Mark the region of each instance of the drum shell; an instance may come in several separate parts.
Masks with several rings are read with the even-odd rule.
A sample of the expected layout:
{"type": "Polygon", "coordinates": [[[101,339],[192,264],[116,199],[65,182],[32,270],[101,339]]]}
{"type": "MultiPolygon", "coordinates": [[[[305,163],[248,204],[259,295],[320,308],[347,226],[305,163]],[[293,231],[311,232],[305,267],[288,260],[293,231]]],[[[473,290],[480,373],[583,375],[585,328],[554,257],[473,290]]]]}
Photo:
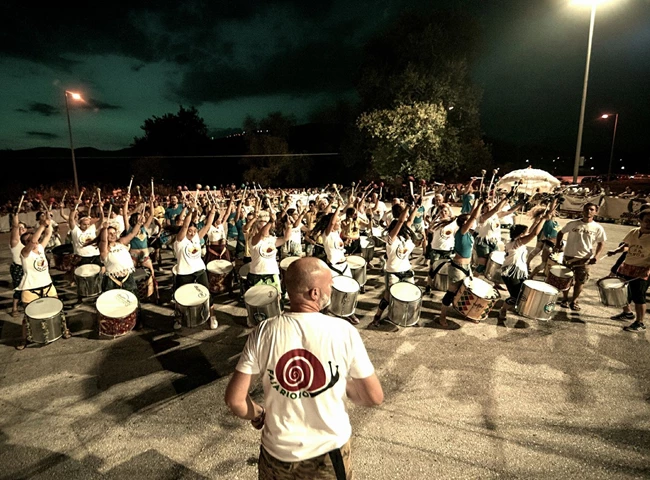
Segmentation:
{"type": "Polygon", "coordinates": [[[290,264],[302,257],[294,256],[288,256],[281,260],[279,265],[280,267],[280,276],[281,288],[283,292],[286,292],[285,280],[286,272],[290,264]]]}
{"type": "Polygon", "coordinates": [[[373,237],[367,237],[361,236],[361,255],[367,263],[371,263],[374,257],[375,249],[375,243],[373,237]],[[367,244],[362,240],[366,240],[367,244]]]}
{"type": "Polygon", "coordinates": [[[602,279],[598,280],[597,284],[601,303],[605,306],[614,307],[623,307],[629,304],[628,299],[628,293],[627,284],[624,284],[617,288],[604,288],[603,284],[607,277],[602,279]]]}
{"type": "Polygon", "coordinates": [[[73,248],[72,244],[65,244],[53,248],[52,253],[54,262],[54,268],[60,271],[69,272],[74,270],[74,255],[73,248]]]}
{"type": "MultiPolygon", "coordinates": [[[[358,282],[360,286],[364,286],[367,281],[367,264],[363,262],[363,265],[359,265],[353,262],[350,262],[350,257],[348,257],[348,264],[351,270],[353,278],[358,282]]],[[[364,262],[368,262],[365,260],[364,258],[364,262]]]]}
{"type": "Polygon", "coordinates": [[[247,312],[247,322],[249,327],[254,327],[264,320],[280,315],[281,311],[280,301],[280,297],[275,287],[271,287],[266,285],[258,285],[252,287],[247,290],[247,294],[251,295],[259,290],[268,290],[269,294],[267,303],[260,305],[251,305],[250,300],[246,302],[246,295],[244,295],[244,300],[247,312]]]}
{"type": "Polygon", "coordinates": [[[138,268],[134,274],[134,277],[136,281],[137,290],[138,294],[138,298],[143,301],[151,297],[154,293],[154,284],[153,277],[150,270],[146,268],[138,268]]]}
{"type": "Polygon", "coordinates": [[[209,289],[210,293],[217,294],[232,290],[234,273],[234,269],[231,262],[225,261],[221,262],[225,265],[229,264],[231,268],[226,273],[222,273],[215,270],[216,263],[217,261],[213,260],[206,266],[207,270],[209,289]]]}
{"type": "Polygon", "coordinates": [[[560,271],[564,273],[567,273],[571,271],[570,268],[559,265],[553,265],[549,270],[545,282],[561,291],[565,291],[571,288],[573,284],[574,278],[574,274],[568,275],[564,275],[560,276],[553,273],[556,271],[560,271]]]}
{"type": "Polygon", "coordinates": [[[127,334],[135,328],[138,313],[137,309],[138,305],[137,298],[131,292],[124,290],[108,290],[100,295],[97,300],[96,305],[99,334],[115,338],[127,334]],[[125,295],[127,299],[126,302],[133,301],[133,306],[129,312],[123,315],[117,316],[102,312],[98,305],[107,295],[109,299],[113,295],[125,295]]]}
{"type": "MultiPolygon", "coordinates": [[[[453,299],[453,304],[459,313],[465,317],[477,321],[481,321],[487,319],[491,310],[499,299],[500,295],[498,291],[493,289],[494,297],[487,298],[483,298],[472,291],[472,282],[469,278],[465,278],[459,289],[456,293],[453,299]]],[[[481,281],[475,278],[474,281],[481,281]]]]}
{"type": "Polygon", "coordinates": [[[557,265],[563,265],[563,260],[564,254],[562,253],[552,253],[548,258],[545,267],[544,274],[547,278],[548,277],[550,270],[551,267],[557,265]]]}
{"type": "Polygon", "coordinates": [[[433,264],[433,271],[436,271],[438,269],[435,275],[433,279],[433,288],[438,291],[447,292],[449,283],[448,278],[449,260],[445,259],[440,259],[433,264]],[[445,264],[439,268],[438,268],[441,264],[445,264]]]}
{"type": "Polygon", "coordinates": [[[338,289],[336,283],[333,284],[331,291],[331,303],[328,310],[333,314],[341,317],[345,317],[354,314],[358,300],[360,289],[356,280],[352,279],[357,285],[357,290],[353,292],[345,292],[338,289]]]}
{"type": "Polygon", "coordinates": [[[249,284],[247,278],[248,274],[250,270],[250,262],[241,266],[238,272],[239,284],[241,294],[245,293],[249,289],[249,284]]]}
{"type": "MultiPolygon", "coordinates": [[[[201,303],[197,305],[186,305],[182,304],[178,297],[179,288],[174,292],[175,308],[175,312],[179,315],[184,326],[190,328],[199,326],[207,322],[210,316],[210,297],[209,290],[206,291],[205,300],[201,303]]],[[[204,288],[202,285],[195,284],[186,284],[204,288]]]]}
{"type": "Polygon", "coordinates": [[[372,231],[374,244],[377,247],[384,247],[386,243],[384,239],[382,237],[383,229],[380,227],[372,227],[372,231]]]}
{"type": "Polygon", "coordinates": [[[28,326],[29,339],[35,343],[44,344],[50,343],[60,338],[63,334],[63,303],[59,301],[60,305],[60,310],[47,318],[35,318],[30,315],[30,311],[40,303],[49,302],[56,299],[41,298],[33,301],[25,307],[25,314],[28,326]],[[32,304],[32,309],[29,308],[32,304]]]}
{"type": "Polygon", "coordinates": [[[517,313],[528,318],[540,320],[551,320],[555,313],[555,306],[559,291],[554,287],[555,292],[546,292],[534,288],[534,284],[530,281],[525,281],[520,291],[516,306],[517,313]]]}
{"type": "Polygon", "coordinates": [[[392,323],[405,327],[414,325],[419,322],[422,303],[422,291],[416,286],[408,282],[400,282],[393,284],[390,288],[390,299],[388,315],[392,323]],[[417,294],[417,298],[409,301],[399,299],[394,294],[394,288],[397,286],[404,286],[399,284],[411,285],[413,288],[413,292],[417,294]]]}
{"type": "Polygon", "coordinates": [[[94,297],[102,293],[102,279],[101,270],[98,270],[96,274],[92,276],[82,276],[77,273],[81,267],[77,267],[75,270],[75,279],[77,286],[77,292],[79,297],[94,297]]]}
{"type": "Polygon", "coordinates": [[[501,275],[501,271],[503,264],[503,252],[495,251],[490,254],[488,260],[486,264],[485,274],[485,278],[495,283],[503,283],[501,275]]]}

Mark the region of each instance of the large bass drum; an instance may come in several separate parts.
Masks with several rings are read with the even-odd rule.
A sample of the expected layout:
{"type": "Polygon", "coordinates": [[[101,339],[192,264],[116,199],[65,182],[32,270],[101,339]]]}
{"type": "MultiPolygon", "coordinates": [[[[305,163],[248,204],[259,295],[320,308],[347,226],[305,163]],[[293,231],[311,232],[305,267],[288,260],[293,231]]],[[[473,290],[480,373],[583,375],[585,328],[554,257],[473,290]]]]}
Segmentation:
{"type": "Polygon", "coordinates": [[[174,293],[175,309],[183,324],[187,327],[195,327],[203,324],[208,321],[210,314],[210,292],[205,286],[197,283],[191,283],[180,286],[174,293]]]}
{"type": "Polygon", "coordinates": [[[453,298],[453,304],[460,314],[469,319],[477,323],[488,318],[490,312],[501,295],[492,285],[485,281],[477,278],[466,277],[453,298]]]}
{"type": "Polygon", "coordinates": [[[398,282],[389,287],[390,299],[388,317],[392,323],[402,326],[412,326],[418,323],[420,316],[422,301],[422,292],[419,287],[409,282],[398,282]]]}
{"type": "Polygon", "coordinates": [[[331,302],[329,310],[332,314],[342,317],[346,317],[354,314],[356,307],[360,291],[360,287],[357,281],[353,278],[347,276],[339,275],[333,278],[331,296],[331,302]]]}
{"type": "Polygon", "coordinates": [[[37,299],[29,303],[25,308],[26,321],[28,336],[28,340],[42,344],[50,343],[60,338],[65,330],[65,320],[63,310],[63,304],[59,299],[51,297],[46,297],[37,299]]]}
{"type": "Polygon", "coordinates": [[[516,311],[521,315],[528,318],[540,320],[549,320],[553,317],[555,310],[555,304],[560,291],[557,288],[544,282],[532,280],[525,280],[518,296],[516,307],[516,311]]]}

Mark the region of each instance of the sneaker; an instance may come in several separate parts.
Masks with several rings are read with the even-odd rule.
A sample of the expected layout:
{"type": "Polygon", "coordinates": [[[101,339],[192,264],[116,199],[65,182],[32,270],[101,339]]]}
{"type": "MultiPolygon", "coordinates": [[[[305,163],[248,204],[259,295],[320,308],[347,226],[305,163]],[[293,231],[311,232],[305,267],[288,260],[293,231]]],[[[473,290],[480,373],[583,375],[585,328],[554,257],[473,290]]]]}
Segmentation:
{"type": "Polygon", "coordinates": [[[425,288],[424,294],[431,294],[431,286],[427,285],[425,288]]]}
{"type": "Polygon", "coordinates": [[[210,318],[210,329],[212,330],[216,330],[218,327],[218,322],[216,316],[212,315],[210,318]]]}
{"type": "Polygon", "coordinates": [[[623,328],[625,331],[634,332],[641,332],[646,330],[646,328],[644,324],[636,321],[630,325],[623,328]]]}
{"type": "Polygon", "coordinates": [[[615,320],[633,320],[635,319],[635,315],[631,312],[623,312],[619,314],[611,317],[610,318],[610,319],[615,320]]]}
{"type": "Polygon", "coordinates": [[[182,328],[181,324],[178,320],[174,320],[174,324],[173,326],[174,330],[178,330],[182,328]]]}

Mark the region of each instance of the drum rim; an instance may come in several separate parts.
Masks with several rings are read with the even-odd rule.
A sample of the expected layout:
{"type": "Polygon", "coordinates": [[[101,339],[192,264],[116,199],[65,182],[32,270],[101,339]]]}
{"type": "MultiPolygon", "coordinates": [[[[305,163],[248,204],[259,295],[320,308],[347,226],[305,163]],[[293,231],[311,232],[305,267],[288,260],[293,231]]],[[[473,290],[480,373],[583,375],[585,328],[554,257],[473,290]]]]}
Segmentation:
{"type": "Polygon", "coordinates": [[[626,286],[624,281],[621,278],[617,277],[603,277],[597,281],[597,285],[600,287],[604,282],[608,280],[612,280],[620,282],[620,285],[619,285],[615,287],[605,287],[603,286],[604,289],[614,289],[621,288],[626,286]]]}
{"type": "Polygon", "coordinates": [[[422,299],[422,290],[416,285],[410,282],[403,281],[399,281],[390,286],[389,291],[390,295],[399,301],[408,303],[422,299]],[[413,289],[413,292],[419,292],[418,298],[410,299],[411,300],[401,298],[393,293],[393,288],[395,287],[413,289]]]}
{"type": "Polygon", "coordinates": [[[498,300],[501,296],[498,290],[492,285],[486,281],[479,278],[475,278],[471,279],[467,276],[463,281],[463,285],[474,295],[479,298],[486,300],[498,300]],[[484,283],[492,288],[492,291],[498,295],[495,297],[491,297],[483,296],[479,295],[469,287],[469,283],[477,280],[484,283]]]}
{"type": "Polygon", "coordinates": [[[332,282],[332,290],[335,290],[340,293],[344,293],[349,294],[354,293],[359,291],[361,286],[360,285],[358,281],[352,277],[350,277],[343,275],[338,275],[335,277],[333,277],[332,282]],[[344,291],[337,288],[335,288],[335,283],[337,278],[342,278],[348,280],[340,280],[337,282],[341,282],[341,281],[349,283],[351,281],[353,281],[357,286],[357,290],[351,291],[344,291]]]}
{"type": "Polygon", "coordinates": [[[352,270],[353,266],[357,268],[361,268],[367,265],[367,262],[363,256],[357,255],[350,255],[346,257],[346,261],[352,270]],[[352,263],[349,259],[353,259],[352,263]],[[356,264],[355,263],[355,262],[360,262],[356,264]]]}
{"type": "Polygon", "coordinates": [[[184,307],[194,307],[202,305],[205,303],[210,301],[210,290],[203,285],[199,283],[189,283],[179,286],[173,293],[173,297],[177,305],[184,307]],[[182,303],[178,297],[177,299],[177,293],[181,290],[189,292],[190,288],[197,288],[200,290],[205,290],[206,298],[205,300],[201,300],[200,302],[189,305],[182,303]]]}
{"type": "Polygon", "coordinates": [[[302,257],[294,255],[293,256],[289,256],[282,259],[279,264],[280,268],[286,270],[290,264],[302,257]],[[286,261],[289,260],[289,262],[286,261]]]}
{"type": "Polygon", "coordinates": [[[74,271],[75,276],[84,277],[93,277],[97,275],[101,272],[101,268],[99,265],[93,264],[84,264],[86,265],[81,265],[75,268],[74,271]],[[95,273],[92,275],[85,275],[77,274],[78,269],[79,270],[91,270],[95,273]]]}
{"type": "Polygon", "coordinates": [[[528,279],[523,282],[524,286],[527,286],[533,290],[546,294],[557,295],[559,295],[560,291],[558,288],[545,282],[538,280],[528,279]],[[540,290],[533,288],[532,288],[531,284],[541,284],[551,288],[556,291],[555,292],[551,292],[540,290]]]}
{"type": "Polygon", "coordinates": [[[63,310],[64,305],[62,301],[55,297],[45,297],[34,300],[25,306],[24,312],[27,317],[34,320],[47,320],[55,317],[60,314],[63,310]],[[54,314],[49,316],[50,317],[39,318],[29,315],[28,311],[29,307],[37,302],[42,303],[52,303],[52,301],[56,301],[60,306],[60,310],[54,314]]]}
{"type": "MultiPolygon", "coordinates": [[[[101,293],[97,298],[95,303],[95,307],[99,314],[107,318],[115,319],[124,318],[132,314],[137,311],[138,305],[138,297],[134,294],[128,290],[122,289],[112,289],[101,293]],[[104,296],[104,299],[108,298],[112,296],[117,296],[118,293],[125,294],[129,297],[133,296],[134,304],[134,308],[125,315],[115,317],[117,316],[110,315],[102,311],[100,301],[104,296]]],[[[126,305],[123,306],[126,308],[126,305]]]]}
{"type": "Polygon", "coordinates": [[[274,301],[278,299],[279,295],[278,291],[273,285],[255,285],[247,289],[244,295],[244,303],[248,306],[257,308],[262,307],[268,305],[274,301]],[[262,289],[274,292],[273,296],[268,297],[272,301],[267,303],[261,304],[255,304],[247,302],[247,298],[250,299],[251,295],[256,294],[259,290],[261,293],[262,289]],[[261,286],[263,288],[257,288],[261,286]]]}

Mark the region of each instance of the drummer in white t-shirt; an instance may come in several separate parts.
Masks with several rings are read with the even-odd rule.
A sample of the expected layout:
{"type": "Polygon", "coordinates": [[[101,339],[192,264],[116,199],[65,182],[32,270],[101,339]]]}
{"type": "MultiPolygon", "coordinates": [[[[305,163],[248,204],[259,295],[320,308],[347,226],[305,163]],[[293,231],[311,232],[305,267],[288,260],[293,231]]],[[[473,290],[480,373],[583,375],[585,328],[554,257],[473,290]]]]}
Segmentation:
{"type": "Polygon", "coordinates": [[[279,295],[282,295],[282,290],[278,260],[278,248],[282,246],[291,235],[291,229],[285,224],[284,237],[277,237],[270,232],[276,221],[275,209],[271,208],[267,213],[269,221],[259,220],[252,226],[250,233],[250,250],[251,256],[250,269],[247,278],[247,282],[251,287],[257,285],[270,285],[276,288],[279,295]]]}
{"type": "MultiPolygon", "coordinates": [[[[197,206],[194,202],[188,211],[188,207],[184,207],[181,215],[185,215],[181,228],[177,235],[173,246],[175,256],[177,260],[176,268],[177,272],[174,289],[177,289],[185,284],[198,283],[209,289],[209,283],[206,270],[206,266],[201,256],[201,246],[200,239],[205,236],[213,222],[216,211],[215,206],[211,206],[206,222],[199,232],[194,222],[198,216],[197,206]]],[[[210,298],[210,329],[216,329],[218,325],[217,320],[214,314],[214,306],[210,298]]],[[[181,325],[178,319],[175,319],[174,328],[179,329],[181,325]]]]}
{"type": "MultiPolygon", "coordinates": [[[[421,203],[414,206],[408,206],[402,210],[398,218],[392,221],[388,228],[388,234],[386,237],[386,250],[387,258],[385,268],[385,290],[373,320],[369,326],[374,328],[380,325],[382,314],[389,304],[390,296],[390,287],[397,282],[403,281],[411,283],[415,283],[415,277],[410,261],[410,256],[415,247],[414,240],[415,234],[411,229],[411,225],[421,203]]],[[[394,332],[399,329],[395,325],[394,332]]]]}
{"type": "Polygon", "coordinates": [[[433,280],[437,274],[437,270],[443,266],[441,262],[436,269],[437,262],[442,259],[450,259],[454,256],[455,235],[459,228],[455,217],[449,204],[442,204],[437,207],[438,211],[437,215],[431,219],[431,223],[427,231],[427,243],[424,248],[428,252],[429,268],[425,293],[430,293],[433,280]]]}

